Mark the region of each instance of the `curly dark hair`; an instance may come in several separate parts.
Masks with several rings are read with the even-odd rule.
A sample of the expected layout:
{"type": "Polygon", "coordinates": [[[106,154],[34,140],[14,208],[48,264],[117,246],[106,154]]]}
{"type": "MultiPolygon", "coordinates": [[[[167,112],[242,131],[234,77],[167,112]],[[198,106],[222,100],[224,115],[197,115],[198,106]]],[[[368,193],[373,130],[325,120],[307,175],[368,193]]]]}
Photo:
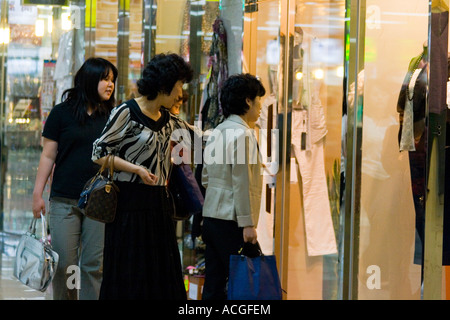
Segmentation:
{"type": "Polygon", "coordinates": [[[262,83],[255,76],[248,74],[239,74],[230,76],[225,82],[220,93],[220,100],[224,116],[227,117],[232,114],[243,115],[248,112],[249,106],[246,101],[246,98],[253,100],[258,96],[261,97],[265,95],[265,89],[262,83]]]}
{"type": "Polygon", "coordinates": [[[137,82],[138,91],[141,95],[146,96],[148,100],[153,100],[157,97],[158,93],[170,94],[174,87],[177,81],[181,81],[187,83],[191,81],[193,77],[193,70],[189,64],[179,55],[172,53],[166,53],[168,54],[161,53],[152,58],[143,71],[142,77],[137,82]]]}
{"type": "Polygon", "coordinates": [[[111,70],[113,73],[113,81],[115,85],[118,74],[117,68],[108,60],[98,57],[91,57],[86,60],[77,72],[74,79],[74,87],[66,90],[62,93],[62,100],[67,101],[71,107],[76,118],[81,123],[85,123],[88,116],[87,113],[87,109],[89,105],[93,108],[93,115],[108,116],[110,112],[115,105],[114,91],[108,101],[101,101],[98,91],[98,84],[103,79],[107,79],[111,70]]]}

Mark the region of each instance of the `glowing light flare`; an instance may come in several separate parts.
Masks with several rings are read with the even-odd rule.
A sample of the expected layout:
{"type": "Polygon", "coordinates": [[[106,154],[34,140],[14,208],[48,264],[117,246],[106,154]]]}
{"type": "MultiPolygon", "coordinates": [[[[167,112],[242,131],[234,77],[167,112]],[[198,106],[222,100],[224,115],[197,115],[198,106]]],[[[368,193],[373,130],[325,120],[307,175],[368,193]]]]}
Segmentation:
{"type": "Polygon", "coordinates": [[[42,37],[44,36],[44,32],[45,26],[44,20],[40,19],[37,19],[35,23],[35,35],[38,37],[42,37]]]}
{"type": "Polygon", "coordinates": [[[313,71],[313,77],[318,80],[324,79],[325,74],[323,69],[317,69],[313,71]]]}
{"type": "Polygon", "coordinates": [[[0,44],[8,44],[10,41],[10,31],[9,27],[5,27],[7,28],[0,28],[0,44]]]}
{"type": "Polygon", "coordinates": [[[70,19],[70,13],[66,12],[62,13],[61,14],[61,28],[64,30],[70,30],[72,27],[72,23],[70,19]]]}

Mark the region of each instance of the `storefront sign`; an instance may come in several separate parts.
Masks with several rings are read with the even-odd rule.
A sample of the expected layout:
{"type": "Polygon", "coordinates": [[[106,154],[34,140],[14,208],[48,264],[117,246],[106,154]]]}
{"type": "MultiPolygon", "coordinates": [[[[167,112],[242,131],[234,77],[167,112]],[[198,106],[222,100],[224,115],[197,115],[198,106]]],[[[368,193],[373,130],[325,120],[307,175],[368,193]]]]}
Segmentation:
{"type": "Polygon", "coordinates": [[[43,5],[62,6],[69,6],[69,1],[67,0],[22,0],[22,5],[43,5]]]}
{"type": "Polygon", "coordinates": [[[44,125],[47,118],[54,104],[55,90],[54,77],[54,73],[56,64],[56,60],[44,60],[44,65],[42,78],[41,97],[41,115],[42,125],[44,125]]]}

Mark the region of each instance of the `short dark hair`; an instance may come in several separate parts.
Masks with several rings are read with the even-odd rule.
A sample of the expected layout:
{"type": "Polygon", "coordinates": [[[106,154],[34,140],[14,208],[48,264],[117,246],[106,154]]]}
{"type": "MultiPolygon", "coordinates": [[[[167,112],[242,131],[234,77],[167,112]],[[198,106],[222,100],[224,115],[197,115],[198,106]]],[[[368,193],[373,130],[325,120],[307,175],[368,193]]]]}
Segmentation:
{"type": "Polygon", "coordinates": [[[227,117],[232,114],[243,115],[249,110],[249,106],[246,101],[247,98],[254,100],[257,96],[261,97],[265,95],[265,89],[260,80],[251,74],[245,73],[247,74],[239,74],[230,76],[225,82],[220,93],[220,101],[224,116],[227,117]]]}
{"type": "Polygon", "coordinates": [[[77,120],[84,124],[87,117],[87,108],[89,105],[94,109],[92,114],[109,115],[110,111],[115,105],[115,99],[114,95],[115,91],[115,87],[110,99],[102,102],[98,92],[98,84],[103,79],[107,79],[111,70],[113,73],[113,81],[115,85],[118,74],[117,68],[108,60],[98,57],[91,57],[86,60],[77,72],[74,78],[74,87],[66,90],[62,93],[62,99],[70,104],[77,120]]]}
{"type": "Polygon", "coordinates": [[[186,83],[191,81],[193,77],[193,70],[189,64],[179,55],[172,53],[166,54],[162,53],[153,57],[144,68],[142,76],[137,82],[138,91],[141,95],[145,96],[150,100],[155,99],[159,93],[170,94],[174,87],[176,82],[179,81],[186,83]]]}

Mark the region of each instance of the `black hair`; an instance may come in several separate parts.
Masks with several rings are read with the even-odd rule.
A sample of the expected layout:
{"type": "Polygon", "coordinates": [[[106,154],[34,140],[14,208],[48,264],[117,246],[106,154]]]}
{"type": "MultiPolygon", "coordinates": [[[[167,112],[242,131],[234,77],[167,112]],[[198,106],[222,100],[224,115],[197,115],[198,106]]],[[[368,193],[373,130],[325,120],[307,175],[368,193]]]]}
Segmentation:
{"type": "Polygon", "coordinates": [[[79,122],[84,124],[88,116],[87,114],[88,106],[90,106],[93,110],[92,114],[95,116],[108,116],[111,110],[115,105],[115,99],[114,94],[115,88],[109,100],[105,101],[101,101],[98,91],[98,85],[101,80],[106,79],[111,71],[113,72],[113,79],[114,85],[118,75],[118,70],[112,63],[105,59],[97,57],[91,57],[86,60],[77,72],[74,79],[74,87],[66,90],[62,93],[62,100],[68,102],[71,107],[76,118],[79,122]]]}
{"type": "Polygon", "coordinates": [[[258,80],[255,76],[248,74],[239,74],[230,76],[225,82],[220,93],[220,100],[224,116],[227,117],[232,114],[243,115],[248,112],[249,108],[250,108],[246,101],[247,98],[254,100],[257,96],[261,97],[265,95],[265,89],[260,80],[258,80]]]}
{"type": "Polygon", "coordinates": [[[148,100],[154,100],[160,92],[161,93],[169,95],[173,89],[177,81],[182,81],[183,83],[187,83],[191,81],[193,77],[193,70],[189,64],[179,55],[172,53],[168,53],[166,54],[162,53],[153,57],[144,68],[142,76],[137,82],[138,91],[141,95],[146,96],[148,100]]]}

